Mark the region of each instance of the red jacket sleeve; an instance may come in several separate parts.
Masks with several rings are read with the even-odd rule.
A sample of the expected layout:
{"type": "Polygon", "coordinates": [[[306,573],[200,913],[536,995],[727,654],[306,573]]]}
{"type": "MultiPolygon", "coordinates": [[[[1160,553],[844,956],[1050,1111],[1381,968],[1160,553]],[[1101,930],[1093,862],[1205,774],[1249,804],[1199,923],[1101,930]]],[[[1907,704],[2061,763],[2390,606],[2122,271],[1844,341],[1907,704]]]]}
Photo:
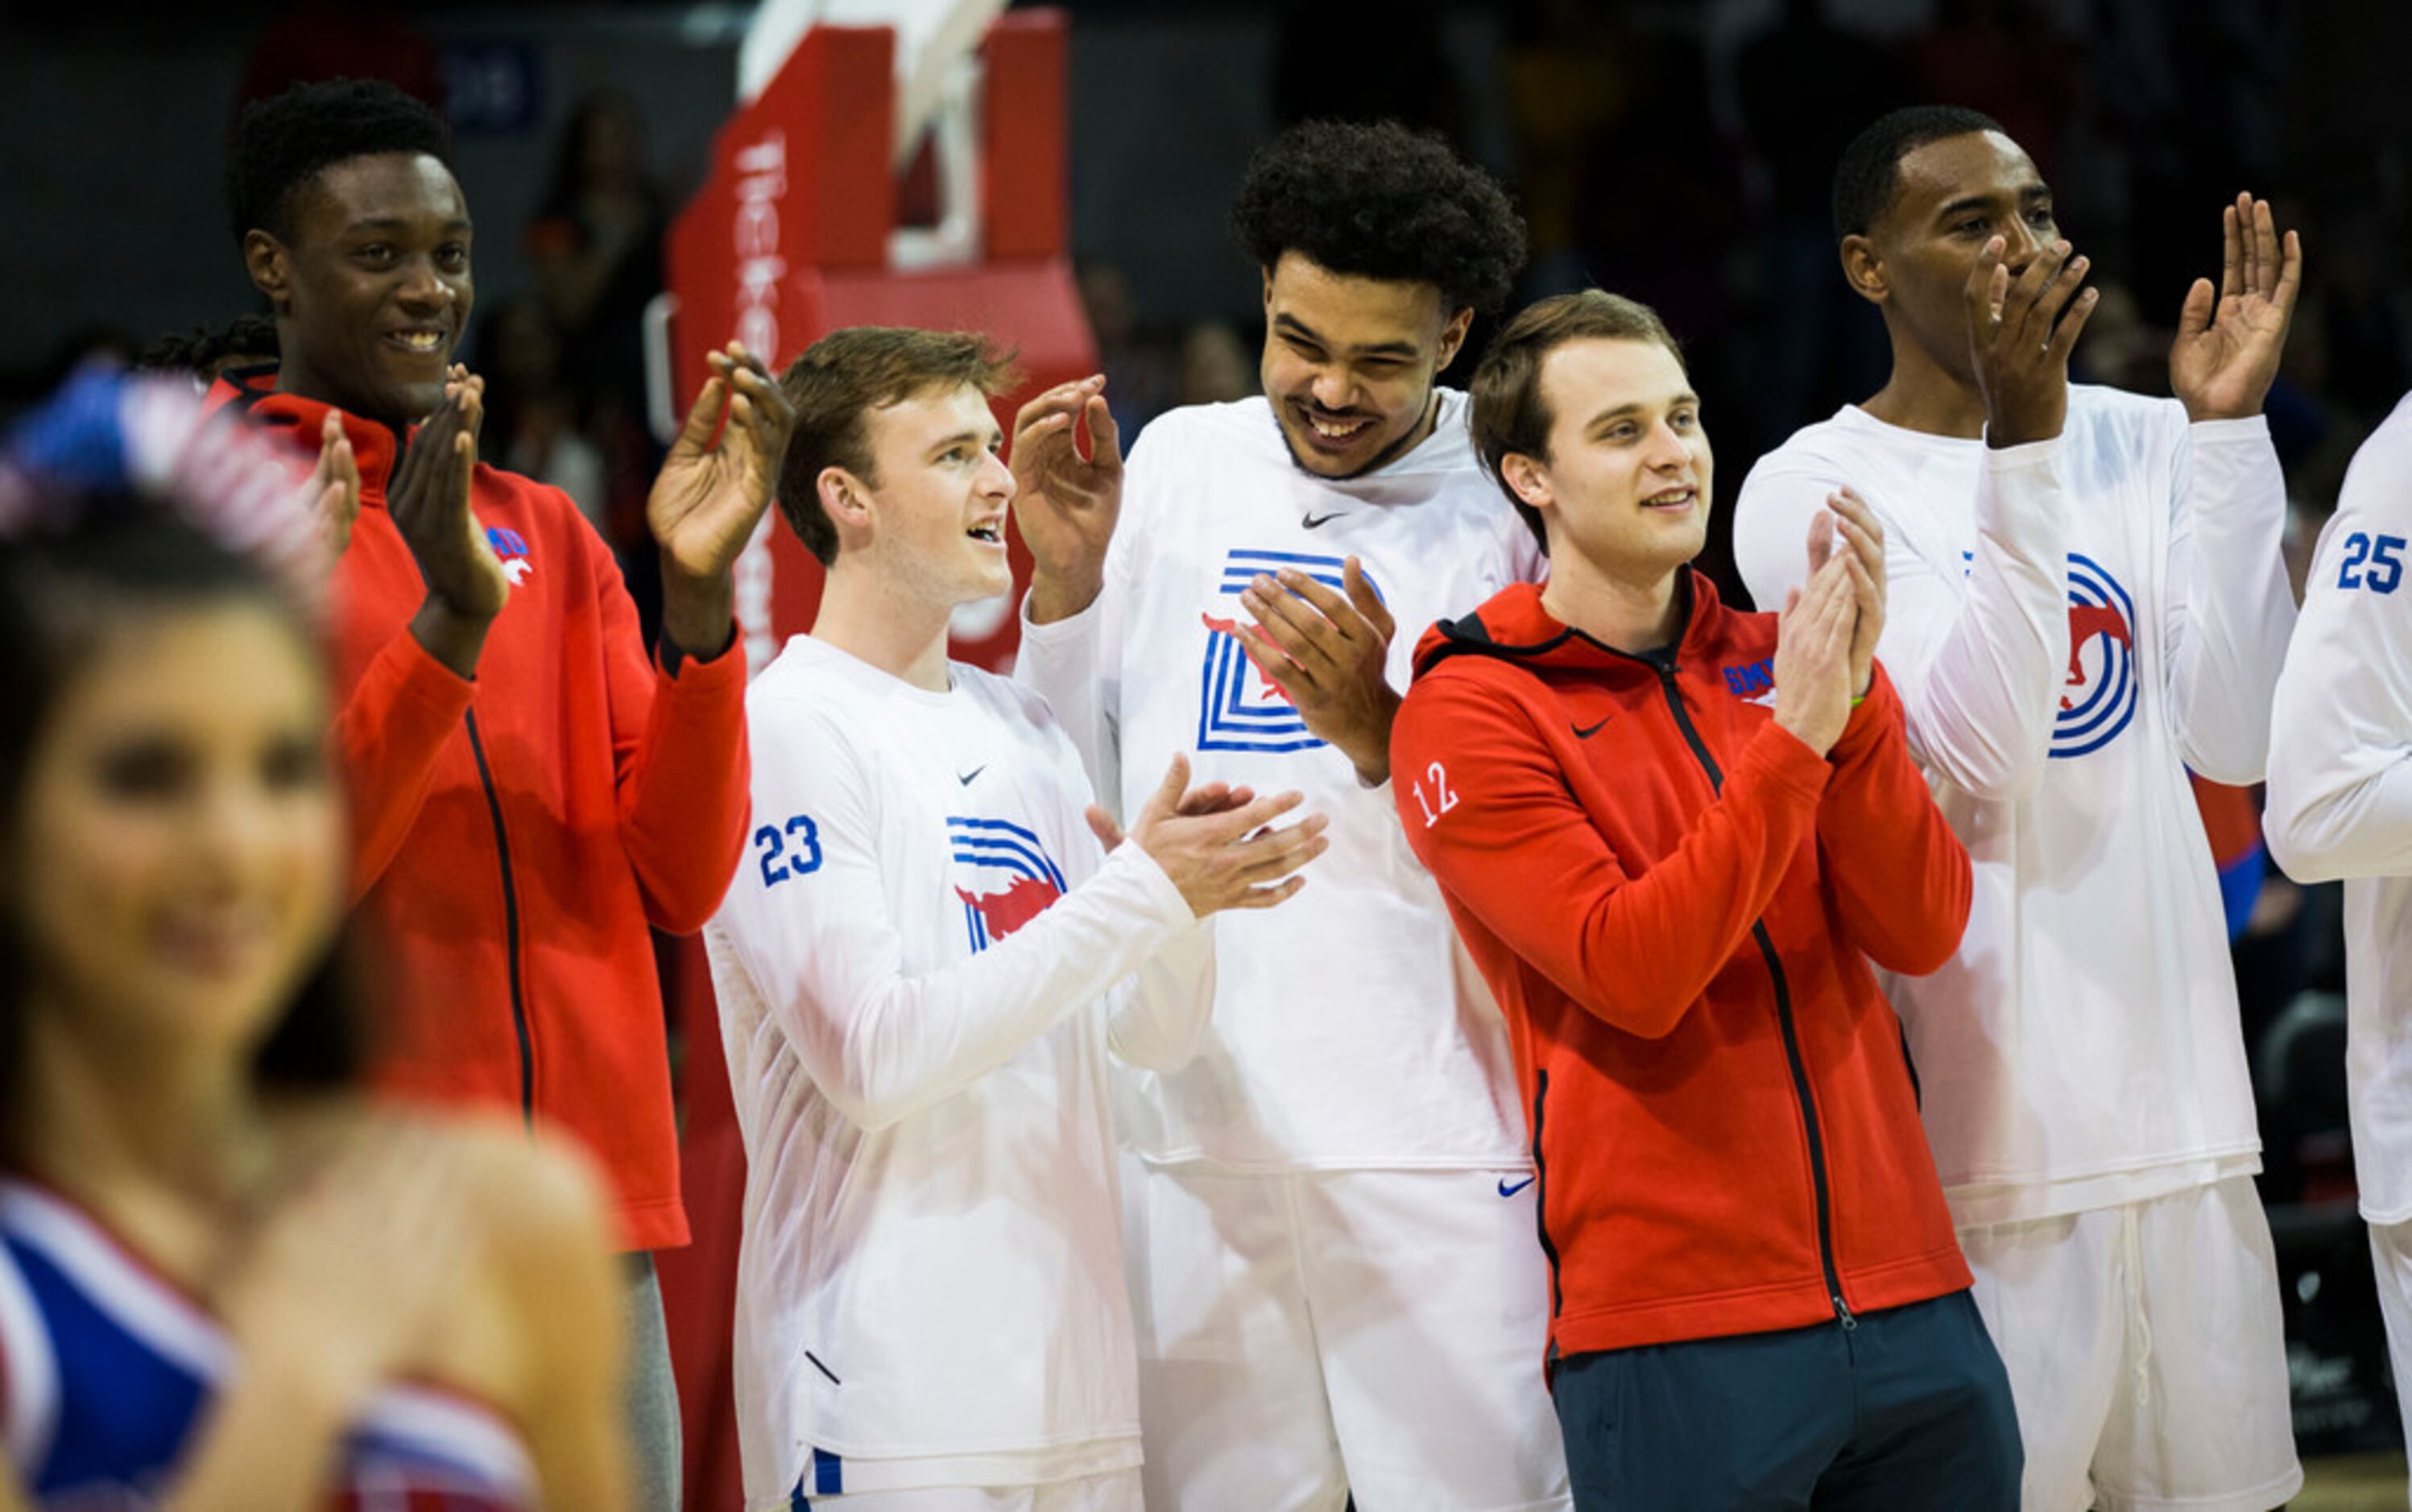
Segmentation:
{"type": "MultiPolygon", "coordinates": [[[[1597,1018],[1625,1032],[1655,1039],[1671,1032],[1747,936],[1813,828],[1828,764],[1787,732],[1770,724],[1752,739],[1730,765],[1721,795],[1696,815],[1674,851],[1654,860],[1616,854],[1545,740],[1515,703],[1466,678],[1443,676],[1415,683],[1401,709],[1391,737],[1394,793],[1412,848],[1446,891],[1506,946],[1597,1018]]],[[[1628,747],[1635,759],[1648,759],[1647,746],[1638,741],[1628,747]]]]}
{"type": "Polygon", "coordinates": [[[742,635],[712,661],[687,656],[674,677],[645,653],[637,617],[614,561],[597,540],[591,565],[601,599],[607,679],[622,843],[643,894],[648,920],[669,933],[689,933],[700,929],[717,909],[743,849],[751,797],[743,708],[746,665],[742,635]]]}
{"type": "Polygon", "coordinates": [[[1862,951],[1884,969],[1922,976],[1941,966],[1959,947],[1972,904],[1972,871],[1966,849],[1949,828],[1907,751],[1903,705],[1880,663],[1866,698],[1856,709],[1829,757],[1835,771],[1816,817],[1822,866],[1845,924],[1862,951]]]}
{"type": "Polygon", "coordinates": [[[415,825],[432,784],[436,758],[444,742],[460,727],[475,688],[429,654],[404,627],[377,653],[346,697],[333,724],[332,745],[346,785],[353,846],[347,903],[356,905],[377,883],[415,825]]]}

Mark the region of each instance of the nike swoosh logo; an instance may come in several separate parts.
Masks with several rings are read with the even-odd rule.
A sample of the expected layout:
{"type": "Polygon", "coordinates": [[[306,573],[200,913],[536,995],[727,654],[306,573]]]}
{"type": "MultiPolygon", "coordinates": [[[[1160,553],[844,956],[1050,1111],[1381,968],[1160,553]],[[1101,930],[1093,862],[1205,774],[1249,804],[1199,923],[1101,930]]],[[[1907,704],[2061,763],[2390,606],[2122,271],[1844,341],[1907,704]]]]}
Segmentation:
{"type": "Polygon", "coordinates": [[[1570,727],[1577,738],[1586,740],[1595,735],[1610,722],[1610,716],[1604,716],[1600,721],[1587,727],[1570,724],[1570,727]]]}
{"type": "Polygon", "coordinates": [[[1314,530],[1347,513],[1347,511],[1336,511],[1332,513],[1317,516],[1310,512],[1303,516],[1302,524],[1305,529],[1314,530]]]}
{"type": "Polygon", "coordinates": [[[1499,1179],[1497,1190],[1500,1197],[1509,1197],[1530,1185],[1537,1178],[1533,1176],[1527,1176],[1522,1181],[1510,1185],[1505,1178],[1499,1179]]]}
{"type": "Polygon", "coordinates": [[[985,771],[984,763],[981,767],[976,768],[968,773],[959,774],[959,784],[967,786],[985,771]]]}

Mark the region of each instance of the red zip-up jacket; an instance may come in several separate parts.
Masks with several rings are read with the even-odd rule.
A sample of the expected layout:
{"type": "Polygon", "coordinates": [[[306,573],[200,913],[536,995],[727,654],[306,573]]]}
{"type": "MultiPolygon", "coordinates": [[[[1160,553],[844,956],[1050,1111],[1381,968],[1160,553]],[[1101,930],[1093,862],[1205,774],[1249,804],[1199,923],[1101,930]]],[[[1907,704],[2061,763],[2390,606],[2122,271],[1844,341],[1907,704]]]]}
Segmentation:
{"type": "Polygon", "coordinates": [[[1429,630],[1392,736],[1393,785],[1409,843],[1440,884],[1460,932],[1506,1014],[1531,1128],[1542,1245],[1553,1268],[1552,1356],[1796,1328],[1932,1299],[1970,1285],[1920,1124],[1900,1028],[1867,962],[1915,975],[1936,969],[1957,947],[1971,903],[1971,867],[1909,758],[1899,699],[1881,672],[1824,759],[1772,720],[1775,616],[1727,610],[1707,580],[1685,569],[1688,618],[1672,655],[1628,656],[1554,621],[1533,585],[1510,586],[1471,616],[1429,630]]]}
{"type": "MultiPolygon", "coordinates": [[[[352,900],[365,912],[380,991],[379,1080],[393,1091],[437,1101],[505,1106],[580,1137],[614,1184],[623,1248],[644,1251],[685,1243],[663,1007],[648,924],[677,933],[698,931],[716,908],[743,848],[750,786],[743,717],[744,656],[739,643],[710,662],[687,658],[674,677],[650,662],[614,557],[564,492],[480,463],[472,481],[472,507],[515,582],[486,639],[474,683],[463,681],[422,650],[406,626],[425,598],[424,581],[384,503],[401,438],[388,426],[344,414],[362,478],[362,506],[334,580],[335,745],[347,780],[353,829],[352,900]]],[[[257,368],[219,381],[212,405],[237,404],[305,458],[315,457],[327,405],[273,390],[274,370],[257,368]]]]}

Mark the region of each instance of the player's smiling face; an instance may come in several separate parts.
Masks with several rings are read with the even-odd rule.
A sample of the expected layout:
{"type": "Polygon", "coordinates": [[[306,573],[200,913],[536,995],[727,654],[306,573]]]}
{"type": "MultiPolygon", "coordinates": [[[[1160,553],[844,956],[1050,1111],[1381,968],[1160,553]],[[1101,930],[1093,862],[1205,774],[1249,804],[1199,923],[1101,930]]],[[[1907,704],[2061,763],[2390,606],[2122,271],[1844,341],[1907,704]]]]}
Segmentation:
{"type": "Polygon", "coordinates": [[[1473,312],[1447,310],[1438,290],[1429,284],[1378,280],[1336,273],[1290,250],[1263,277],[1267,332],[1259,377],[1291,456],[1300,467],[1317,476],[1341,479],[1371,471],[1403,454],[1429,433],[1434,380],[1464,341],[1473,312]]]}
{"type": "Polygon", "coordinates": [[[287,244],[256,231],[245,252],[255,279],[276,309],[281,339],[280,387],[362,416],[397,425],[419,420],[441,401],[444,377],[475,300],[470,263],[471,227],[460,187],[449,171],[431,155],[396,153],[358,157],[330,165],[299,193],[293,241],[287,244]]]}
{"type": "Polygon", "coordinates": [[[1552,422],[1547,460],[1509,455],[1502,469],[1525,502],[1543,512],[1554,561],[1579,557],[1604,576],[1637,583],[1654,583],[1698,555],[1704,546],[1712,492],[1713,454],[1700,419],[1700,405],[1680,360],[1667,346],[1654,340],[1583,338],[1557,345],[1543,360],[1537,384],[1552,422]]]}
{"type": "MultiPolygon", "coordinates": [[[[875,475],[862,481],[870,519],[872,557],[919,601],[943,609],[994,596],[1011,590],[1006,530],[1014,479],[999,455],[1004,437],[984,393],[967,384],[955,389],[929,391],[869,412],[865,430],[875,475]]],[[[841,549],[840,560],[856,548],[849,542],[841,549]]]]}

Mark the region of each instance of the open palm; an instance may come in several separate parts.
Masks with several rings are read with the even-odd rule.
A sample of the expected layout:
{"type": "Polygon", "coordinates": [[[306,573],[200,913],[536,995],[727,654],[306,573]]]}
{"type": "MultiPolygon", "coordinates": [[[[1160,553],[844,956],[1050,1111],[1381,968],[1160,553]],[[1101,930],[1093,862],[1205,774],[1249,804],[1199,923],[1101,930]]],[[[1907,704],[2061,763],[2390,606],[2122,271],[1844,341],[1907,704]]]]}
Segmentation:
{"type": "Polygon", "coordinates": [[[733,342],[726,351],[708,355],[713,374],[700,391],[649,494],[646,519],[669,570],[694,579],[712,578],[729,570],[754,533],[772,495],[794,419],[793,406],[757,360],[733,342]]]}
{"type": "Polygon", "coordinates": [[[2169,360],[2171,389],[2194,420],[2242,418],[2258,414],[2275,377],[2301,285],[2302,253],[2296,231],[2278,236],[2269,203],[2242,194],[2223,213],[2225,252],[2221,283],[2215,294],[2209,279],[2197,279],[2185,298],[2169,360]]]}

